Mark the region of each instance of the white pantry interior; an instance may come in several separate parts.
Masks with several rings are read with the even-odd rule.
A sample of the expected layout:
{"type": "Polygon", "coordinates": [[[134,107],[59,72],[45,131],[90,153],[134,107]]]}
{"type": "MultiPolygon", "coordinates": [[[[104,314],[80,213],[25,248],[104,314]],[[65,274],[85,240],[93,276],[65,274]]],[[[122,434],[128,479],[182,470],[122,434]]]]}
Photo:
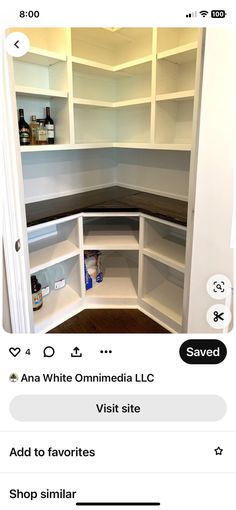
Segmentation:
{"type": "Polygon", "coordinates": [[[54,199],[118,186],[125,189],[189,203],[188,225],[141,210],[98,210],[90,212],[82,209],[77,213],[31,224],[27,229],[28,246],[24,245],[24,268],[28,269],[27,295],[29,305],[31,300],[29,275],[47,268],[50,273],[58,262],[62,264],[66,278],[66,287],[57,291],[53,291],[45,298],[42,309],[35,312],[28,306],[28,332],[45,332],[87,307],[138,308],[172,332],[187,332],[189,284],[191,262],[193,221],[191,213],[195,194],[197,147],[204,46],[204,30],[192,28],[39,28],[22,30],[30,39],[30,51],[21,57],[8,59],[10,78],[14,86],[11,96],[14,126],[17,132],[17,110],[23,107],[27,123],[33,114],[42,118],[45,106],[50,106],[56,130],[56,145],[32,145],[20,147],[16,140],[16,152],[18,156],[18,171],[22,180],[22,201],[28,205],[54,199]],[[101,250],[103,255],[104,281],[86,293],[84,278],[84,250],[101,250]]]}

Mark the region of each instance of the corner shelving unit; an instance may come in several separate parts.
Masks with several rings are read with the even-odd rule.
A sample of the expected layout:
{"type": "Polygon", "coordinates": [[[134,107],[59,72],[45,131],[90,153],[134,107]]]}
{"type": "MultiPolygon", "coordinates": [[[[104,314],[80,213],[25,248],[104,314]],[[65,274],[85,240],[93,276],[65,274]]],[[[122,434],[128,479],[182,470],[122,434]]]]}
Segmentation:
{"type": "MultiPolygon", "coordinates": [[[[21,153],[32,153],[30,160],[37,162],[38,153],[46,151],[52,152],[58,151],[108,148],[112,147],[150,150],[192,152],[193,143],[195,102],[199,94],[197,67],[199,29],[177,28],[121,28],[117,29],[95,28],[22,28],[32,44],[28,53],[22,57],[13,59],[16,100],[17,108],[23,108],[28,123],[32,114],[42,119],[45,106],[50,106],[55,125],[56,145],[28,146],[19,148],[21,153]]],[[[186,228],[178,225],[143,214],[133,212],[121,214],[81,214],[29,228],[29,254],[31,275],[46,270],[50,276],[59,263],[65,275],[66,286],[59,290],[53,290],[45,297],[43,307],[34,314],[35,332],[45,332],[86,307],[139,307],[173,331],[181,331],[184,276],[186,269],[186,228]],[[102,250],[104,281],[86,292],[84,278],[84,250],[102,250]]]]}

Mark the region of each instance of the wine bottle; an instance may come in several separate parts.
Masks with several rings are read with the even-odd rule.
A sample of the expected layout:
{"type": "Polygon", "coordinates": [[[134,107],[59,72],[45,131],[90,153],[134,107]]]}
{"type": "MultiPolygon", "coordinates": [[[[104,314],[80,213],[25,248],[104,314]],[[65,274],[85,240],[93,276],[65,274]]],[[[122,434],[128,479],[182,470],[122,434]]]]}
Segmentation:
{"type": "Polygon", "coordinates": [[[27,122],[25,121],[24,116],[24,111],[23,109],[19,109],[19,124],[18,122],[19,127],[19,131],[20,145],[24,145],[22,146],[29,145],[30,143],[30,128],[27,122]]]}
{"type": "Polygon", "coordinates": [[[54,144],[55,138],[55,132],[54,123],[50,115],[50,107],[46,107],[46,117],[44,123],[45,126],[47,130],[48,144],[54,144]]]}

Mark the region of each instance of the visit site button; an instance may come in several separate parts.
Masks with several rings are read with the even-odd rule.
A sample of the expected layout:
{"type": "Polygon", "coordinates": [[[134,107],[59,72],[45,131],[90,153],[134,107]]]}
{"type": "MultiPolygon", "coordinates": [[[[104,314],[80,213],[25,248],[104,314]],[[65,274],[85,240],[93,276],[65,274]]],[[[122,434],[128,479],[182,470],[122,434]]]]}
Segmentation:
{"type": "Polygon", "coordinates": [[[189,364],[218,364],[222,362],[225,358],[227,354],[227,349],[224,343],[218,340],[208,340],[200,339],[202,340],[195,339],[193,340],[187,340],[181,345],[179,353],[183,361],[189,364]]]}

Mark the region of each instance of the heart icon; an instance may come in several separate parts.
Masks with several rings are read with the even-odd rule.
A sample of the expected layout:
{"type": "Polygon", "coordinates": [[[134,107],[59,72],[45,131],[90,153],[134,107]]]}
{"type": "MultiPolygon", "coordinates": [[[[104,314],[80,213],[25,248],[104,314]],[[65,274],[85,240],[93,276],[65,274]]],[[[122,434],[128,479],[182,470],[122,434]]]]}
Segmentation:
{"type": "Polygon", "coordinates": [[[9,350],[9,351],[15,358],[21,351],[22,350],[18,347],[14,348],[12,346],[9,350]]]}

